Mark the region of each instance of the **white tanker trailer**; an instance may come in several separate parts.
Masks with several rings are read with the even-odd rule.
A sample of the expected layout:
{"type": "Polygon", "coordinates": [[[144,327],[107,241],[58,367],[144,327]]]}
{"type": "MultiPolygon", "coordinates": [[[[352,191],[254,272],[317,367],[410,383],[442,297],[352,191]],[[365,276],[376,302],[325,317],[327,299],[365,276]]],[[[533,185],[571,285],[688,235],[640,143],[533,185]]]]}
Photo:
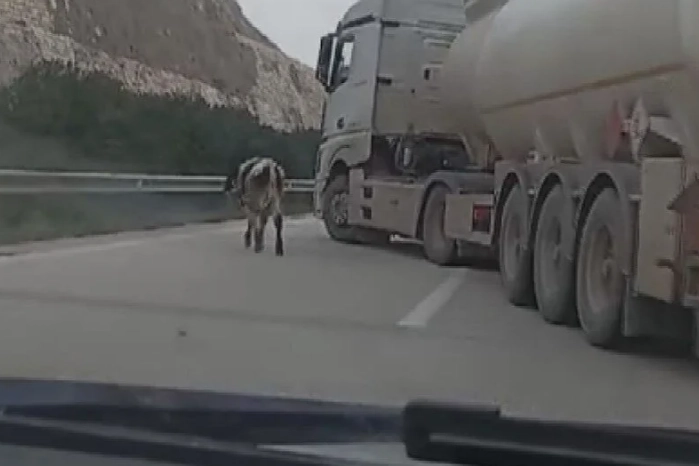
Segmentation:
{"type": "Polygon", "coordinates": [[[699,303],[699,1],[685,0],[360,0],[345,14],[334,32],[322,38],[316,75],[329,92],[323,116],[323,139],[318,152],[315,206],[331,237],[344,242],[385,242],[393,234],[422,241],[426,257],[439,265],[493,254],[498,258],[503,285],[512,304],[535,304],[546,321],[556,324],[580,324],[591,344],[610,348],[625,336],[661,336],[696,342],[696,313],[699,303]]]}

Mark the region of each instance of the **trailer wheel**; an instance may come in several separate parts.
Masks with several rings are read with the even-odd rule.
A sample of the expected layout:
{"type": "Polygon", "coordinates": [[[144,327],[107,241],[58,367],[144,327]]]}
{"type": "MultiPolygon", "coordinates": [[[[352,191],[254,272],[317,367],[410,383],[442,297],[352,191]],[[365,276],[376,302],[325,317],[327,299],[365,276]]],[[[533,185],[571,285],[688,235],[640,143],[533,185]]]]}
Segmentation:
{"type": "Polygon", "coordinates": [[[456,258],[457,253],[456,242],[448,238],[444,230],[444,225],[446,202],[446,196],[449,192],[447,187],[441,184],[436,186],[430,191],[428,199],[426,203],[423,218],[422,230],[423,236],[423,247],[426,257],[433,263],[444,266],[453,263],[456,258]]]}
{"type": "Polygon", "coordinates": [[[348,181],[346,175],[338,175],[332,179],[322,195],[322,217],[326,230],[331,238],[339,242],[352,243],[356,243],[356,238],[354,228],[348,224],[348,199],[349,194],[348,181]]]}
{"type": "Polygon", "coordinates": [[[561,185],[556,185],[548,194],[542,206],[536,226],[533,262],[533,276],[536,299],[540,314],[547,322],[558,325],[563,324],[571,324],[575,321],[574,262],[566,255],[564,239],[574,233],[572,224],[567,224],[564,215],[567,200],[561,185]]]}
{"type": "Polygon", "coordinates": [[[619,265],[620,246],[624,240],[631,241],[622,237],[619,221],[621,209],[619,198],[612,188],[606,188],[596,198],[584,223],[578,252],[576,276],[576,300],[580,322],[587,339],[592,345],[604,348],[612,348],[621,337],[621,321],[624,302],[625,280],[619,265]]]}
{"type": "Polygon", "coordinates": [[[526,193],[519,184],[512,188],[504,204],[501,220],[501,229],[498,242],[500,275],[509,300],[513,304],[517,306],[527,306],[532,304],[533,298],[533,292],[531,284],[531,257],[526,244],[528,221],[527,216],[523,214],[527,211],[526,206],[528,201],[526,193]]]}

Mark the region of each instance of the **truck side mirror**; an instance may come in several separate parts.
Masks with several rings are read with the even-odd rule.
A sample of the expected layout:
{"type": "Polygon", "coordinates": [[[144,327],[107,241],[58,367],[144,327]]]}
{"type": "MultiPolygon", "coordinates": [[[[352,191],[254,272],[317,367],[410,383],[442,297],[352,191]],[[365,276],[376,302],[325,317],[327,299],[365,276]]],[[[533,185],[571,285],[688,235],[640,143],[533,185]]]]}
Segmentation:
{"type": "Polygon", "coordinates": [[[329,78],[333,47],[335,38],[335,34],[327,34],[321,38],[315,75],[317,80],[328,90],[329,86],[329,78]]]}

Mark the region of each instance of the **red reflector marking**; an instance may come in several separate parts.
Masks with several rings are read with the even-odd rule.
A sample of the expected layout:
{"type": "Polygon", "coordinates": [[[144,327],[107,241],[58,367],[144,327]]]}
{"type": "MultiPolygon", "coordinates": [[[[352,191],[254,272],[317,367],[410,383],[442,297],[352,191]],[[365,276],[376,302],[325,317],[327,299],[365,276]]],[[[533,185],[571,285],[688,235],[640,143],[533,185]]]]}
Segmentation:
{"type": "Polygon", "coordinates": [[[492,207],[490,206],[474,205],[472,212],[472,231],[488,232],[490,228],[492,207]]]}
{"type": "Polygon", "coordinates": [[[476,220],[481,220],[488,217],[490,214],[491,207],[487,206],[480,206],[476,205],[473,209],[473,219],[476,220]]]}

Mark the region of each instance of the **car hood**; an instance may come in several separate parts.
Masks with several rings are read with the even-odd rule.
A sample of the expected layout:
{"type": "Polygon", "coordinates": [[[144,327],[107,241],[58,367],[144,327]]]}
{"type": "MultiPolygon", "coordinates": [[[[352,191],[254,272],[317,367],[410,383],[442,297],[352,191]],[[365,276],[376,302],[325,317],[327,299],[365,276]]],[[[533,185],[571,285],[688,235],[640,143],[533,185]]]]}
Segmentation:
{"type": "Polygon", "coordinates": [[[286,452],[386,465],[425,464],[408,458],[401,440],[401,408],[367,404],[323,401],[308,399],[128,385],[71,381],[8,378],[0,378],[0,407],[6,415],[74,422],[83,422],[199,437],[250,444],[268,451],[286,452]]]}

